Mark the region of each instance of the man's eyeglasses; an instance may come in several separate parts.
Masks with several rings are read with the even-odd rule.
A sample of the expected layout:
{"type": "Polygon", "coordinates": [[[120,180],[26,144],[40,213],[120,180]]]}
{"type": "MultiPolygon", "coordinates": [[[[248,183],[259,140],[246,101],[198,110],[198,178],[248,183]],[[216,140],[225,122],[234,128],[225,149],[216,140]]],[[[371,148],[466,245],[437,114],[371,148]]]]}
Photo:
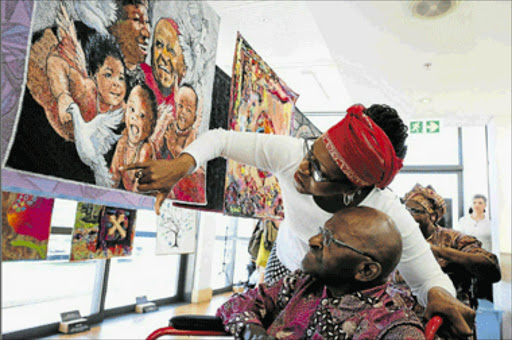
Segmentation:
{"type": "Polygon", "coordinates": [[[351,250],[361,255],[366,256],[372,259],[373,261],[378,262],[380,262],[375,259],[375,257],[365,252],[351,246],[339,240],[335,239],[331,231],[323,227],[319,227],[319,233],[322,234],[322,243],[324,247],[328,247],[331,243],[331,242],[337,245],[337,246],[346,248],[351,250]]]}
{"type": "Polygon", "coordinates": [[[427,211],[423,209],[419,209],[411,207],[410,207],[406,205],[405,207],[407,211],[408,211],[412,214],[417,215],[423,214],[428,212],[427,211]]]}
{"type": "Polygon", "coordinates": [[[319,138],[317,137],[305,137],[304,140],[304,154],[309,161],[310,165],[310,172],[313,179],[317,182],[335,182],[324,174],[320,169],[320,164],[317,159],[313,155],[312,150],[314,142],[319,138]]]}

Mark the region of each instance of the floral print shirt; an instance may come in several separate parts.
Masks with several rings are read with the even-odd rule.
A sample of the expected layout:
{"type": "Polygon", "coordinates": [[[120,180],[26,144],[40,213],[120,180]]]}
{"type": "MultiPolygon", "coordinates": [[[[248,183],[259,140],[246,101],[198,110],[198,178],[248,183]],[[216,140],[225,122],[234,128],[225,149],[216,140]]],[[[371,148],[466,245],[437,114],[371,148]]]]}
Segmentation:
{"type": "Polygon", "coordinates": [[[423,329],[419,320],[411,310],[405,308],[405,304],[399,294],[391,295],[388,291],[388,284],[374,287],[370,289],[336,297],[332,297],[325,286],[316,279],[298,270],[272,285],[263,284],[242,294],[236,294],[217,310],[217,316],[221,317],[226,330],[240,339],[245,326],[251,323],[261,325],[266,328],[268,334],[280,339],[424,339],[423,329]]]}

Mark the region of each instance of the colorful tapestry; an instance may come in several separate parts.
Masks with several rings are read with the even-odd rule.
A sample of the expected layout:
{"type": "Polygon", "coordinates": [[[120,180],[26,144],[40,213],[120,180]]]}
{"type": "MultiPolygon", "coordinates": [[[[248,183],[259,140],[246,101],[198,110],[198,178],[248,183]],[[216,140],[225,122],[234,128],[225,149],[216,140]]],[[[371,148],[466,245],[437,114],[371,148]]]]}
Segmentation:
{"type": "Polygon", "coordinates": [[[51,225],[51,216],[54,203],[54,199],[39,197],[27,194],[6,192],[2,191],[2,261],[23,260],[44,260],[47,256],[47,248],[51,225]]]}
{"type": "Polygon", "coordinates": [[[156,250],[156,255],[178,254],[193,253],[196,249],[197,212],[174,206],[168,201],[162,204],[161,213],[158,217],[157,223],[156,250]]]}
{"type": "MultiPolygon", "coordinates": [[[[247,43],[238,33],[233,70],[230,101],[229,129],[236,131],[247,131],[272,134],[289,135],[292,130],[294,107],[298,95],[289,88],[247,43]]],[[[256,217],[280,219],[284,217],[282,209],[280,189],[276,178],[267,172],[229,160],[227,167],[224,210],[226,214],[237,216],[256,217]]]]}
{"type": "MultiPolygon", "coordinates": [[[[134,171],[121,172],[118,167],[146,160],[175,158],[186,146],[209,127],[219,18],[207,4],[201,1],[173,2],[155,0],[117,7],[115,0],[100,1],[43,1],[35,3],[32,13],[31,30],[24,86],[6,163],[9,168],[53,178],[109,188],[136,191],[138,184],[134,171]]],[[[202,168],[178,183],[169,197],[185,202],[206,203],[206,169],[202,168]]]]}
{"type": "Polygon", "coordinates": [[[99,259],[126,256],[131,255],[134,235],[135,233],[135,210],[110,207],[87,203],[78,203],[77,211],[73,233],[71,254],[70,261],[77,261],[91,259],[99,259]]]}

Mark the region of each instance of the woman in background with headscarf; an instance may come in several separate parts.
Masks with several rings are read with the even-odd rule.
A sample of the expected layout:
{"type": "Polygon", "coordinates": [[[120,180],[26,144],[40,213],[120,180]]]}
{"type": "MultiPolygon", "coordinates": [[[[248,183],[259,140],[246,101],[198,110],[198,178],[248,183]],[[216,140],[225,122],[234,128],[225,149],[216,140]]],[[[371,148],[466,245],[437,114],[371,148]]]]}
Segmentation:
{"type": "MultiPolygon", "coordinates": [[[[482,244],[478,239],[455,230],[441,227],[438,223],[446,212],[446,205],[444,199],[430,186],[424,187],[417,183],[412,190],[405,195],[404,203],[407,209],[419,225],[421,232],[429,244],[437,260],[444,272],[449,275],[457,291],[457,298],[467,305],[476,310],[478,304],[475,294],[475,280],[497,282],[502,278],[497,256],[482,248],[482,244]]],[[[407,287],[399,272],[395,272],[391,279],[402,287],[407,287]]],[[[421,314],[421,308],[414,309],[421,314]]]]}

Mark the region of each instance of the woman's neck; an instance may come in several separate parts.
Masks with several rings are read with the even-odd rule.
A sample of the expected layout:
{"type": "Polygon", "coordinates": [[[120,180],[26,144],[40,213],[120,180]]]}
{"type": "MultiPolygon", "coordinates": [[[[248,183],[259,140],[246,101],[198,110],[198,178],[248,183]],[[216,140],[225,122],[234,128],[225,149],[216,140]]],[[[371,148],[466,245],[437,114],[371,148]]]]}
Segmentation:
{"type": "Polygon", "coordinates": [[[485,217],[485,213],[483,212],[478,212],[474,211],[471,215],[472,218],[477,221],[483,220],[485,217]]]}
{"type": "Polygon", "coordinates": [[[345,204],[344,197],[342,194],[338,195],[328,196],[313,196],[315,203],[322,209],[330,213],[334,213],[340,210],[345,208],[358,206],[369,194],[373,190],[374,186],[359,188],[355,194],[353,200],[349,204],[345,204]]]}

